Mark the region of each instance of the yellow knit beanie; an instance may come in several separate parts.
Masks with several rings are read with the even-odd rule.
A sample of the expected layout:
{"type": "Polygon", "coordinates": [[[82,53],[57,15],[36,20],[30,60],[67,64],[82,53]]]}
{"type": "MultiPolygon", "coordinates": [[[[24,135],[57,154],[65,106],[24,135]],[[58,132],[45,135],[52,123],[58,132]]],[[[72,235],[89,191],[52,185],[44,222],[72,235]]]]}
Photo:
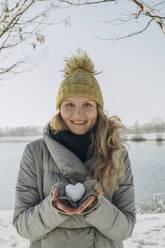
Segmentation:
{"type": "Polygon", "coordinates": [[[99,84],[95,77],[96,73],[94,66],[91,60],[87,54],[86,52],[83,52],[79,50],[76,55],[70,58],[65,60],[66,65],[65,66],[64,71],[65,75],[65,78],[60,85],[57,96],[56,105],[56,109],[59,109],[61,104],[65,98],[72,96],[83,96],[88,98],[94,101],[99,104],[102,110],[104,106],[102,94],[99,84]]]}

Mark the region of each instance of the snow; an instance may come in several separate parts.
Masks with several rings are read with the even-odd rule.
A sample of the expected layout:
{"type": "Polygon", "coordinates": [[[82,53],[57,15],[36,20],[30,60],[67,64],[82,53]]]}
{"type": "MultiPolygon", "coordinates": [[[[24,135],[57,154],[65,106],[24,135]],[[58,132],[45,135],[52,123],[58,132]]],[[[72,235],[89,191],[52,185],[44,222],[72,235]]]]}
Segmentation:
{"type": "Polygon", "coordinates": [[[12,211],[0,211],[0,248],[28,248],[29,241],[27,240],[22,239],[16,232],[16,231],[12,224],[12,211]]]}
{"type": "MultiPolygon", "coordinates": [[[[158,214],[137,214],[137,222],[131,237],[125,241],[124,242],[124,248],[164,248],[165,246],[165,213],[162,213],[158,214]]],[[[15,229],[12,225],[12,211],[0,211],[0,248],[28,248],[29,246],[29,241],[22,238],[17,234],[15,229]]]]}
{"type": "Polygon", "coordinates": [[[65,193],[68,198],[69,198],[74,202],[76,202],[82,198],[85,192],[85,190],[84,185],[80,183],[76,183],[75,185],[71,184],[66,185],[65,189],[65,193]]]}
{"type": "Polygon", "coordinates": [[[164,248],[165,246],[165,213],[160,213],[162,214],[137,214],[137,222],[131,238],[130,238],[124,242],[126,248],[152,248],[164,248]]]}
{"type": "Polygon", "coordinates": [[[0,137],[0,142],[30,142],[34,140],[42,138],[41,136],[8,136],[6,137],[0,137]]]}

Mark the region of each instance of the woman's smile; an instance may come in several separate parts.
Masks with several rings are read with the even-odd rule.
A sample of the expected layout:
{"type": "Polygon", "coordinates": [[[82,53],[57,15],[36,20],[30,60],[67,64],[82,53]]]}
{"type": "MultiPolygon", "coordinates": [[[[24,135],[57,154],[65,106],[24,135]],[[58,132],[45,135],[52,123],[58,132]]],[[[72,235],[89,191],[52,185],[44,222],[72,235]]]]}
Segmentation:
{"type": "Polygon", "coordinates": [[[86,121],[70,121],[75,125],[82,126],[88,122],[86,121]]]}
{"type": "Polygon", "coordinates": [[[87,121],[83,122],[77,122],[71,121],[72,124],[75,129],[76,127],[77,132],[79,130],[83,130],[81,129],[86,128],[87,121]]]}

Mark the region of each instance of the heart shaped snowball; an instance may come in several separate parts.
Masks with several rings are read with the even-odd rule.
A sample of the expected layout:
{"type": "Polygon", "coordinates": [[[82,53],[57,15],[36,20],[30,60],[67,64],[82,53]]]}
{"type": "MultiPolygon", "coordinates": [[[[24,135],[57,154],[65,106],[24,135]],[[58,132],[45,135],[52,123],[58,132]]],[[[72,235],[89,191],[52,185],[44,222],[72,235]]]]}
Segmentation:
{"type": "Polygon", "coordinates": [[[78,183],[74,185],[73,184],[69,184],[65,186],[65,192],[66,196],[72,200],[74,202],[76,202],[82,198],[85,192],[85,188],[83,184],[79,183],[78,183]]]}

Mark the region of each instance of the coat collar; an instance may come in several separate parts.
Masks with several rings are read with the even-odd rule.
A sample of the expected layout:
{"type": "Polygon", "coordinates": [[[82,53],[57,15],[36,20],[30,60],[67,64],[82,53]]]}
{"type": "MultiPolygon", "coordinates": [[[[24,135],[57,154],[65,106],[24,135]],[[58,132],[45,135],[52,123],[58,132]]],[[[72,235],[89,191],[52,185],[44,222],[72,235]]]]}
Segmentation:
{"type": "Polygon", "coordinates": [[[93,157],[84,163],[70,150],[61,144],[50,137],[48,130],[48,128],[45,128],[45,130],[43,134],[43,137],[49,151],[52,157],[62,174],[68,177],[73,177],[84,178],[88,175],[89,171],[89,168],[91,168],[93,164],[95,159],[93,157]]]}

